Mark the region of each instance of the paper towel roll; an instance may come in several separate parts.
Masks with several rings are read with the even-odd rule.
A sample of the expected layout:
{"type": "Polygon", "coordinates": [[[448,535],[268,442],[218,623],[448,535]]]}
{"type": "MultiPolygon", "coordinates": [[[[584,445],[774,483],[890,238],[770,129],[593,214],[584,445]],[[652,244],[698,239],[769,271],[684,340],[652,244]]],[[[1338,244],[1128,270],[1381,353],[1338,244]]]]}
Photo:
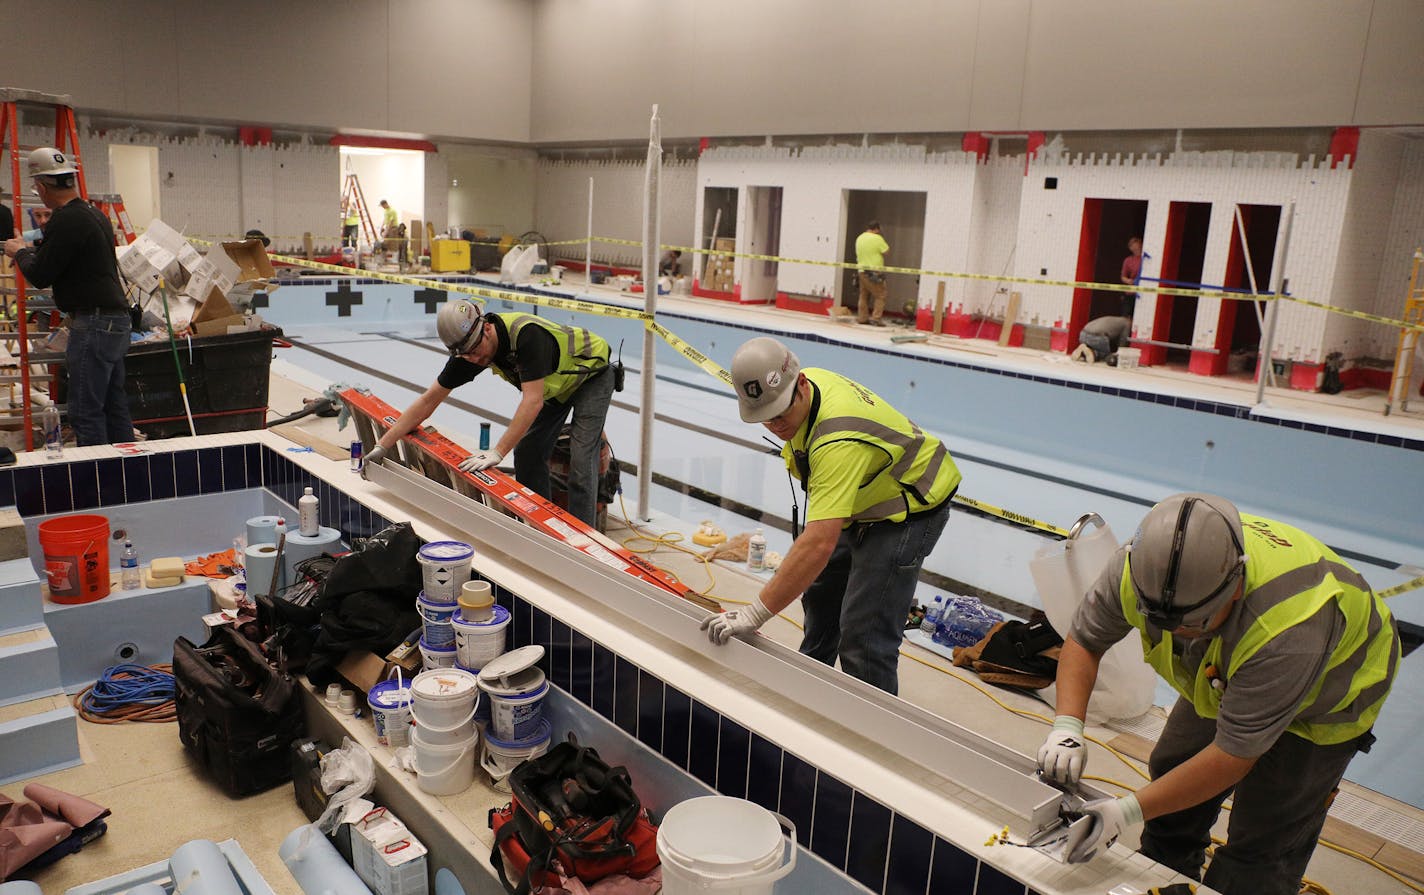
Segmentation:
{"type": "MultiPolygon", "coordinates": [[[[275,544],[259,544],[247,546],[244,551],[244,559],[249,595],[254,598],[259,595],[268,595],[272,585],[273,572],[277,565],[277,548],[275,544]]],[[[279,573],[276,587],[279,591],[286,585],[279,573]]],[[[287,546],[290,547],[290,535],[287,546]]]]}
{"type": "Polygon", "coordinates": [[[318,556],[324,552],[340,552],[340,532],[335,529],[322,526],[316,535],[303,535],[298,532],[289,532],[286,538],[283,561],[285,578],[288,583],[296,583],[298,579],[296,568],[297,564],[312,557],[318,556]]]}
{"type": "Polygon", "coordinates": [[[250,546],[260,544],[275,544],[277,540],[277,526],[282,517],[270,515],[249,518],[246,523],[246,543],[250,546]]]}

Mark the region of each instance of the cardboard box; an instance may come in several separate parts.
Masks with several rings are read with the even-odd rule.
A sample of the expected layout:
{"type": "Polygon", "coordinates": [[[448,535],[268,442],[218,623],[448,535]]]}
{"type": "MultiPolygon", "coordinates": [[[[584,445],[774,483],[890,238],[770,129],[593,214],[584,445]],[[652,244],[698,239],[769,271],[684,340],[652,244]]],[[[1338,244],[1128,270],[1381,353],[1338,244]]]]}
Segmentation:
{"type": "Polygon", "coordinates": [[[269,279],[275,275],[275,270],[260,239],[254,238],[235,242],[222,242],[222,247],[227,256],[238,266],[239,273],[236,279],[237,283],[260,279],[269,279]]]}
{"type": "Polygon", "coordinates": [[[337,673],[363,694],[385,679],[395,666],[381,657],[367,651],[352,651],[336,666],[337,673]]]}

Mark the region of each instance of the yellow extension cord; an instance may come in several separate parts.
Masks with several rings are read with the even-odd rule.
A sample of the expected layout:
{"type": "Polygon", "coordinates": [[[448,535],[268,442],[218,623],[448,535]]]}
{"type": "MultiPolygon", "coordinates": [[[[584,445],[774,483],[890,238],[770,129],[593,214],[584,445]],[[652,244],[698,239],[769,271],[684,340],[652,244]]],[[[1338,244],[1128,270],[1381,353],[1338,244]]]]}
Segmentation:
{"type": "MultiPolygon", "coordinates": [[[[631,521],[621,494],[619,500],[625,525],[636,534],[619,542],[632,553],[652,554],[663,546],[692,556],[701,563],[709,581],[706,589],[694,592],[722,603],[747,605],[748,601],[717,597],[713,593],[716,583],[712,562],[702,553],[683,546],[684,536],[677,531],[661,535],[648,533],[631,521]],[[653,546],[645,548],[634,547],[633,543],[646,543],[653,546]]],[[[900,656],[951,677],[976,690],[1005,711],[1049,725],[1053,724],[1053,719],[1045,715],[1008,705],[982,684],[948,668],[901,649],[900,656]]],[[[1364,854],[1321,838],[1318,843],[1327,848],[1362,862],[1414,891],[1424,895],[1424,888],[1364,854]]],[[[1104,749],[1145,780],[1151,779],[1132,759],[1098,738],[1084,734],[1086,739],[1104,749]]],[[[1331,895],[1331,890],[1318,883],[1304,878],[1301,892],[1316,895],[1331,895]]],[[[1088,775],[1084,779],[1108,784],[1130,792],[1137,791],[1133,786],[1110,778],[1088,775]]],[[[801,624],[779,613],[777,617],[804,631],[801,624]]],[[[1214,845],[1224,844],[1224,840],[1213,837],[1214,845]]],[[[674,573],[668,572],[675,579],[680,580],[674,573]]],[[[1230,806],[1224,806],[1230,812],[1230,806]]]]}

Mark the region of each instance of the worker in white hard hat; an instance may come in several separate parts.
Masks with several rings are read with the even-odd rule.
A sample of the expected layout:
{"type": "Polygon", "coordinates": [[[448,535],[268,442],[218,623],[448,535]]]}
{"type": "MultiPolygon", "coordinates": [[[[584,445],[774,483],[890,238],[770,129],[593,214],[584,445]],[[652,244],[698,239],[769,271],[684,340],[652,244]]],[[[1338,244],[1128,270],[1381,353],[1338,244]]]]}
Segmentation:
{"type": "Polygon", "coordinates": [[[566,420],[572,415],[568,512],[591,526],[595,525],[601,439],[608,408],[619,377],[611,366],[608,342],[584,328],[564,326],[528,313],[483,313],[478,304],[462,297],[442,304],[437,316],[437,333],[452,355],[434,383],[407,408],[366,457],[366,464],[380,463],[395,444],[429,417],[454,389],[472,380],[487,368],[520,390],[522,397],[512,420],[495,445],[472,454],[458,466],[468,473],[496,466],[512,451],[516,480],[547,499],[552,493],[548,462],[566,420]]]}
{"type": "Polygon", "coordinates": [[[50,287],[56,307],[68,316],[69,337],[66,350],[67,418],[79,446],[133,441],[133,431],[125,388],[125,357],[130,344],[131,321],[128,302],[117,270],[114,233],[109,218],[80,197],[77,181],[78,168],[66,153],[50,146],[33,150],[28,157],[28,171],[41,203],[53,213],[45,227],[43,244],[33,248],[20,236],[5,241],[4,253],[12,258],[29,283],[40,288],[50,287]]]}
{"type": "Polygon", "coordinates": [[[746,342],[733,356],[731,374],[743,421],[761,424],[783,443],[782,458],[807,495],[806,524],[776,573],[749,605],[703,619],[702,628],[719,644],[754,631],[800,597],[806,622],[799,651],[829,665],[839,660],[842,671],[893,694],[898,690],[898,652],[922,563],[940,538],[961,476],[945,445],[862,385],[827,369],[801,368],[798,358],[781,342],[763,336],[746,342]]]}
{"type": "Polygon", "coordinates": [[[1296,895],[1337,786],[1354,754],[1372,745],[1372,729],[1393,681],[1402,650],[1391,613],[1362,576],[1319,540],[1284,523],[1240,512],[1228,499],[1193,492],[1170,497],[1149,510],[1131,541],[1117,551],[1080,605],[1062,647],[1057,678],[1057,719],[1037,758],[1042,774],[1065,785],[1076,785],[1085,767],[1084,721],[1101,656],[1123,636],[1140,636],[1146,659],[1180,694],[1149,761],[1152,781],[1133,795],[1087,803],[1092,822],[1069,860],[1086,861],[1122,835],[1141,831],[1141,853],[1227,895],[1296,895]],[[1235,791],[1226,844],[1216,849],[1204,877],[1200,874],[1220,806],[1235,791]]]}

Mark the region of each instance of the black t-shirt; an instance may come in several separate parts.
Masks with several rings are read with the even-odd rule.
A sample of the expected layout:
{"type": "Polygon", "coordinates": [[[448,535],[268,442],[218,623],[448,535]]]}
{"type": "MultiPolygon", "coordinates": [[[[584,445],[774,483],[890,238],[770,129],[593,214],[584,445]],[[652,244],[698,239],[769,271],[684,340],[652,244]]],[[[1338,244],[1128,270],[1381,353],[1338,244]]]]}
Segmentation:
{"type": "MultiPolygon", "coordinates": [[[[492,314],[487,317],[493,325],[499,345],[492,360],[492,365],[498,367],[518,388],[522,382],[543,379],[557,371],[560,357],[557,342],[552,334],[536,323],[527,325],[520,330],[517,344],[511,348],[508,330],[502,318],[492,314]]],[[[451,390],[471,381],[485,369],[459,356],[451,357],[437,378],[438,385],[451,390]]]]}
{"type": "Polygon", "coordinates": [[[12,211],[8,206],[0,204],[0,241],[7,240],[14,237],[14,220],[12,211]]]}
{"type": "Polygon", "coordinates": [[[37,249],[24,248],[14,258],[28,282],[40,288],[52,286],[55,303],[59,310],[70,313],[95,309],[122,311],[127,309],[128,303],[118,275],[113,228],[107,217],[80,197],[55,210],[45,229],[43,244],[37,249]]]}

